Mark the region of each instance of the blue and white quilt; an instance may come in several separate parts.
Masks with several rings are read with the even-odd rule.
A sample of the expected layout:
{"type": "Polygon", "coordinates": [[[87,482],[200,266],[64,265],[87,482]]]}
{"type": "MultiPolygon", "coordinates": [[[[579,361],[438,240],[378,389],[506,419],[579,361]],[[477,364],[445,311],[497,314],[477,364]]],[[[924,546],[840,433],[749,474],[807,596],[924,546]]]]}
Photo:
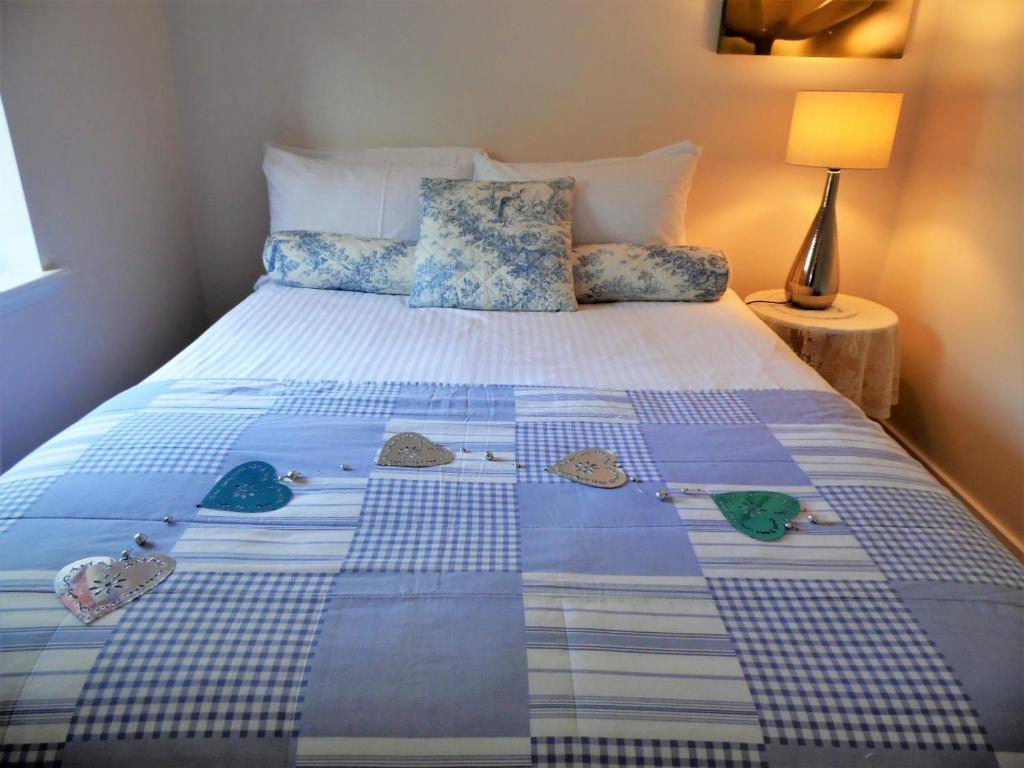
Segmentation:
{"type": "Polygon", "coordinates": [[[0,479],[0,759],[2,765],[119,766],[732,766],[1019,766],[1024,758],[1023,569],[962,506],[842,397],[810,391],[627,391],[532,387],[240,380],[181,380],[146,383],[122,394],[41,448],[0,479]],[[139,531],[178,562],[174,575],[147,595],[86,627],[70,615],[52,592],[53,574],[68,562],[91,555],[118,555],[139,531]],[[773,489],[791,494],[820,519],[770,544],[746,538],[729,526],[707,496],[656,497],[657,489],[773,489]],[[197,507],[222,472],[256,458],[303,474],[289,505],[256,515],[197,507]],[[611,449],[634,481],[614,490],[590,488],[547,473],[544,467],[585,446],[611,449]],[[374,459],[388,436],[417,431],[455,451],[455,463],[426,469],[377,466],[374,459]]]}

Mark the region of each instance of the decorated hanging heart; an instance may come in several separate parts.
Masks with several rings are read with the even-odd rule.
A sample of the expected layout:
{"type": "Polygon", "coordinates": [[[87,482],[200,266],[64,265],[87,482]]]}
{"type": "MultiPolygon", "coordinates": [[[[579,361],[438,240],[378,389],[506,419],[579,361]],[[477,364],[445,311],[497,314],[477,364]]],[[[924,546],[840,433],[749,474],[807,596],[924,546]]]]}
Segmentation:
{"type": "Polygon", "coordinates": [[[283,507],[293,498],[292,490],[279,480],[275,468],[266,462],[258,461],[250,461],[237,466],[225,474],[213,487],[201,503],[201,507],[217,510],[249,513],[270,511],[283,507]]]}
{"type": "Polygon", "coordinates": [[[151,590],[167,578],[174,570],[175,562],[171,557],[160,554],[148,554],[134,559],[130,558],[114,561],[110,557],[98,556],[77,560],[63,567],[54,578],[54,590],[69,611],[84,623],[88,624],[134,600],[151,590]]]}
{"type": "Polygon", "coordinates": [[[786,494],[770,491],[742,491],[713,494],[712,498],[722,513],[732,526],[742,533],[752,538],[763,541],[772,541],[781,538],[786,532],[786,523],[800,512],[800,505],[798,500],[786,494]]]}
{"type": "Polygon", "coordinates": [[[612,452],[599,448],[589,448],[575,452],[546,468],[549,472],[576,482],[599,488],[614,488],[622,486],[627,480],[626,473],[617,466],[617,457],[612,452]]]}
{"type": "Polygon", "coordinates": [[[377,460],[377,465],[416,468],[439,466],[451,463],[455,458],[453,452],[446,448],[433,442],[421,434],[413,432],[402,432],[391,437],[384,445],[377,460]]]}

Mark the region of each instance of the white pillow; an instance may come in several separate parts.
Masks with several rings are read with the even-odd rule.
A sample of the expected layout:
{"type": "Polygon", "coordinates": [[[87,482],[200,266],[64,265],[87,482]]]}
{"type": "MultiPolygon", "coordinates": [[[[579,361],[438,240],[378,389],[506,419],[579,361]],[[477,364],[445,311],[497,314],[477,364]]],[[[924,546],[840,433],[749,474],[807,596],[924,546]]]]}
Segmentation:
{"type": "Polygon", "coordinates": [[[693,173],[701,149],[688,142],[682,142],[635,157],[610,158],[578,162],[516,163],[497,162],[482,154],[475,159],[475,179],[495,181],[524,181],[571,177],[577,181],[573,222],[573,244],[622,243],[674,246],[685,244],[685,209],[693,173]]]}
{"type": "Polygon", "coordinates": [[[432,148],[388,148],[325,152],[292,149],[267,144],[262,168],[267,178],[272,232],[298,230],[344,234],[360,237],[417,240],[419,235],[419,185],[422,178],[472,179],[475,157],[484,157],[480,149],[452,147],[432,148]]]}

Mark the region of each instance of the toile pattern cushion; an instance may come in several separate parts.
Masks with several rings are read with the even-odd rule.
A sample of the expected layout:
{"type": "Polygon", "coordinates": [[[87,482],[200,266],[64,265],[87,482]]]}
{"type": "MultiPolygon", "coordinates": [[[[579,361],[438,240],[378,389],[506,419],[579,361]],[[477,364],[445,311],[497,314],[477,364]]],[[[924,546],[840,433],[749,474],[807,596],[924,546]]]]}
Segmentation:
{"type": "MultiPolygon", "coordinates": [[[[593,303],[619,301],[715,301],[726,291],[730,277],[730,263],[720,251],[699,246],[662,247],[621,244],[579,246],[572,250],[574,292],[578,303],[593,303]]],[[[276,282],[286,286],[409,295],[414,285],[416,244],[412,242],[305,231],[271,233],[264,246],[263,259],[268,275],[276,282]]]]}
{"type": "Polygon", "coordinates": [[[264,245],[263,260],[267,273],[274,281],[286,286],[357,291],[384,294],[409,294],[413,287],[415,242],[306,231],[272,232],[264,245]]]}
{"type": "Polygon", "coordinates": [[[722,252],[699,246],[681,246],[673,247],[615,244],[577,246],[573,252],[573,272],[576,297],[580,303],[591,303],[617,301],[713,301],[719,299],[727,288],[730,276],[730,264],[722,252]]]}
{"type": "Polygon", "coordinates": [[[571,256],[571,223],[575,181],[570,178],[531,182],[485,182],[424,178],[421,183],[421,209],[420,238],[416,248],[415,280],[408,302],[410,307],[444,307],[487,310],[540,311],[571,311],[576,309],[571,256]]]}

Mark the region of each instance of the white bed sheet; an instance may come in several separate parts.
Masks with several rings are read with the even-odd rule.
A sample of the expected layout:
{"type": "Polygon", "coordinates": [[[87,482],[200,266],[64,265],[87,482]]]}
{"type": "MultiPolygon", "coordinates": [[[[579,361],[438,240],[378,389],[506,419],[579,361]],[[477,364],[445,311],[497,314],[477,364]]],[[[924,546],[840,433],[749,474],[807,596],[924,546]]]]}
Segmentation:
{"type": "Polygon", "coordinates": [[[829,386],[764,326],[731,290],[716,303],[619,303],[581,306],[577,313],[526,313],[407,308],[404,297],[290,288],[266,282],[151,378],[231,378],[505,384],[667,389],[715,389],[768,388],[830,390],[829,386]]]}

